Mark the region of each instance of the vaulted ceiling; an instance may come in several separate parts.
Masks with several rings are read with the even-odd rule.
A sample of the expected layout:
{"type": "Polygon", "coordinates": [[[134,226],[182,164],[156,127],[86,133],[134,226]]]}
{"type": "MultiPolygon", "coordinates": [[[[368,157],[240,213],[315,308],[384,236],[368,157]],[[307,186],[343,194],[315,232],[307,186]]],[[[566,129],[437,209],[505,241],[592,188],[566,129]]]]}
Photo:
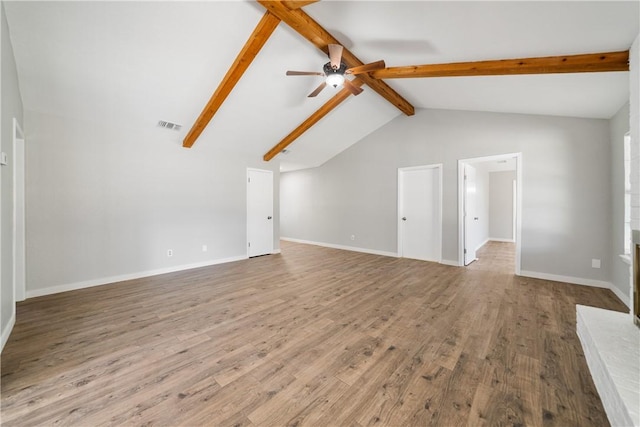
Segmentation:
{"type": "MultiPolygon", "coordinates": [[[[95,2],[5,2],[25,109],[126,127],[154,127],[160,119],[182,124],[182,131],[174,133],[176,144],[181,143],[262,18],[266,8],[255,2],[95,2]]],[[[639,2],[616,2],[543,2],[319,1],[302,9],[364,63],[384,59],[388,67],[411,65],[607,52],[628,50],[638,32],[639,2]]],[[[322,77],[286,77],[285,70],[321,71],[327,55],[281,21],[192,147],[195,156],[203,143],[260,157],[336,95],[337,91],[328,87],[316,98],[305,97],[320,83],[322,77]]],[[[416,108],[436,108],[604,118],[610,118],[628,98],[628,72],[598,72],[594,73],[400,79],[383,79],[390,87],[416,108]]],[[[284,170],[318,166],[402,113],[367,85],[361,96],[350,96],[289,146],[289,153],[276,156],[284,170]]]]}

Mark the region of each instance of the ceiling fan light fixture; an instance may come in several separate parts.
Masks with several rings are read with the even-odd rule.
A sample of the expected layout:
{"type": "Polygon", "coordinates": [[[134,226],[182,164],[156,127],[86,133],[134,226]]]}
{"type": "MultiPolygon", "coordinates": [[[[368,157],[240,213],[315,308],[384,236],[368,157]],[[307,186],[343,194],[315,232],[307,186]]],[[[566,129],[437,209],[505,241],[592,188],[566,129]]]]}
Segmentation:
{"type": "Polygon", "coordinates": [[[335,88],[342,85],[343,84],[345,79],[343,75],[338,73],[334,73],[336,74],[329,74],[326,79],[326,83],[331,86],[335,88]]]}
{"type": "Polygon", "coordinates": [[[347,68],[345,64],[341,62],[339,68],[333,68],[331,62],[327,62],[323,67],[323,73],[327,76],[325,81],[327,85],[334,86],[332,87],[336,88],[344,83],[344,75],[347,68]]]}

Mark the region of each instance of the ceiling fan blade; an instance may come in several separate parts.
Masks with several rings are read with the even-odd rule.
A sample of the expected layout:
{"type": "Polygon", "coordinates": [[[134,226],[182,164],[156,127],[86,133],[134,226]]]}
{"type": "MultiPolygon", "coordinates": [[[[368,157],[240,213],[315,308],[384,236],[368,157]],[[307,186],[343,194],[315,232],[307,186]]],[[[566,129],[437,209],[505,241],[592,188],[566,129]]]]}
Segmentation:
{"type": "Polygon", "coordinates": [[[313,75],[324,76],[324,73],[316,72],[295,71],[287,71],[286,74],[288,76],[294,76],[309,75],[313,75]]]}
{"type": "Polygon", "coordinates": [[[308,97],[314,97],[318,95],[325,87],[327,85],[326,82],[322,82],[313,92],[308,95],[308,97]]]}
{"type": "Polygon", "coordinates": [[[363,65],[350,68],[346,70],[346,73],[355,75],[383,69],[386,67],[384,60],[378,61],[363,65]]]}
{"type": "Polygon", "coordinates": [[[356,96],[363,92],[363,89],[353,84],[350,80],[346,79],[345,79],[343,84],[345,88],[351,92],[354,96],[356,96]]]}
{"type": "Polygon", "coordinates": [[[332,68],[336,69],[340,68],[341,61],[343,48],[341,45],[333,44],[329,44],[328,46],[329,52],[329,56],[332,68]]]}

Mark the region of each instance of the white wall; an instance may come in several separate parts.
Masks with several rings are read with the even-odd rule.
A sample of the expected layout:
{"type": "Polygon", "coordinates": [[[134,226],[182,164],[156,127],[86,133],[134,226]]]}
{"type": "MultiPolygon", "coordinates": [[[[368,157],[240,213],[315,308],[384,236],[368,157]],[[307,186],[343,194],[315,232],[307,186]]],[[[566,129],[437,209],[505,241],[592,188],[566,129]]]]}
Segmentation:
{"type": "Polygon", "coordinates": [[[4,4],[0,2],[0,16],[1,72],[0,141],[1,151],[8,155],[8,165],[1,167],[1,249],[0,322],[2,334],[1,349],[10,333],[15,317],[15,299],[13,285],[13,166],[13,119],[16,118],[22,125],[23,109],[14,56],[9,34],[8,24],[5,17],[4,4]]]}
{"type": "Polygon", "coordinates": [[[507,240],[514,241],[513,228],[514,215],[513,208],[513,181],[516,180],[516,171],[502,171],[498,172],[489,172],[489,205],[490,211],[489,218],[489,233],[490,239],[499,240],[507,240]]]}
{"type": "MultiPolygon", "coordinates": [[[[274,208],[279,206],[278,192],[279,174],[277,162],[264,163],[258,155],[254,158],[242,157],[220,150],[222,142],[202,140],[191,149],[182,148],[176,133],[151,126],[147,129],[131,129],[122,124],[115,126],[80,121],[27,110],[25,114],[25,129],[27,144],[27,297],[190,266],[246,257],[247,252],[246,233],[246,167],[274,170],[274,208]],[[167,257],[167,249],[173,249],[174,257],[167,257]],[[208,252],[202,252],[202,245],[208,245],[208,252]]],[[[275,211],[274,247],[279,249],[279,212],[275,211]]]]}
{"type": "Polygon", "coordinates": [[[610,279],[611,266],[610,247],[610,159],[608,122],[603,120],[440,110],[418,110],[413,117],[400,116],[318,168],[283,174],[281,179],[282,225],[281,234],[286,237],[391,252],[396,252],[396,168],[443,162],[443,260],[458,260],[457,194],[457,160],[462,159],[518,152],[522,152],[523,223],[522,232],[522,270],[602,282],[610,279]],[[591,269],[591,258],[602,259],[602,269],[591,269]],[[351,233],[357,236],[356,241],[349,241],[351,233]]]}

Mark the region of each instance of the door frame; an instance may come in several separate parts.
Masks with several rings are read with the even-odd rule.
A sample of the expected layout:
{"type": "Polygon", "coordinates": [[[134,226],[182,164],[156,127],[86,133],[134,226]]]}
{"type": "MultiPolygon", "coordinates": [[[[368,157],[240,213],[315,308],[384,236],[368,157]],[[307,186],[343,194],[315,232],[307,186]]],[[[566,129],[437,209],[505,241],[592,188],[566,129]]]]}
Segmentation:
{"type": "Polygon", "coordinates": [[[458,265],[464,268],[464,165],[477,163],[516,158],[516,233],[515,238],[516,242],[515,265],[515,274],[520,276],[521,270],[521,242],[522,220],[522,152],[504,154],[464,159],[458,159],[458,265]]]}
{"type": "Polygon", "coordinates": [[[470,211],[468,198],[470,193],[475,193],[478,187],[477,182],[477,168],[470,163],[464,163],[463,166],[463,235],[463,256],[462,263],[464,267],[469,265],[477,260],[476,254],[478,247],[469,248],[469,242],[467,241],[470,234],[474,237],[477,237],[477,223],[473,222],[478,219],[478,200],[475,196],[473,203],[473,212],[470,213],[475,216],[474,221],[469,220],[470,211]],[[469,172],[473,169],[473,184],[475,187],[473,191],[469,191],[469,172]],[[472,226],[474,232],[470,233],[472,226]],[[471,251],[473,255],[471,258],[471,251]]]}
{"type": "Polygon", "coordinates": [[[26,151],[24,133],[17,119],[14,116],[13,121],[13,185],[13,236],[12,243],[13,265],[13,277],[14,299],[16,302],[25,300],[26,296],[26,194],[26,151]],[[21,194],[18,194],[18,180],[19,176],[25,185],[22,189],[21,194]],[[22,205],[20,222],[18,220],[19,213],[18,206],[19,202],[22,205]],[[18,251],[17,244],[19,238],[22,244],[22,250],[18,251]],[[18,146],[22,145],[21,156],[18,155],[18,146]],[[17,226],[21,223],[21,227],[17,226]]]}
{"type": "Polygon", "coordinates": [[[437,212],[437,221],[438,227],[436,241],[438,249],[438,253],[435,262],[442,263],[442,237],[443,233],[442,229],[443,215],[443,163],[424,165],[418,166],[398,168],[397,177],[397,257],[403,257],[402,225],[401,214],[403,203],[403,172],[421,170],[436,169],[437,175],[439,181],[438,188],[438,200],[439,206],[437,212]]]}
{"type": "Polygon", "coordinates": [[[247,167],[246,174],[247,181],[246,192],[246,257],[249,258],[250,256],[250,249],[249,245],[250,239],[249,212],[250,207],[249,198],[249,190],[248,190],[250,174],[251,171],[258,172],[264,172],[269,173],[271,177],[272,187],[271,201],[272,211],[270,250],[269,253],[272,254],[274,253],[274,232],[275,228],[274,226],[275,216],[272,212],[275,210],[274,201],[274,194],[275,190],[273,185],[274,173],[272,170],[266,169],[262,169],[247,167]]]}

